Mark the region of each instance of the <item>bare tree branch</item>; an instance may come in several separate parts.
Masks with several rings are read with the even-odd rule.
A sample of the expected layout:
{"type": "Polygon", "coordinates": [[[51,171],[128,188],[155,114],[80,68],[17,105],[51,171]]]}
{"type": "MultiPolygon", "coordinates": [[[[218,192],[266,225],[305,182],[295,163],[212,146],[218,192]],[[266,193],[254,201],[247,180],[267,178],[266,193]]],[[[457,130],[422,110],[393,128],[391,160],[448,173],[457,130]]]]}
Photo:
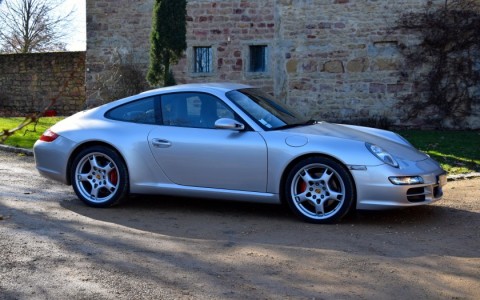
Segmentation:
{"type": "Polygon", "coordinates": [[[418,36],[421,43],[409,45],[402,45],[400,49],[405,58],[405,67],[413,71],[415,89],[412,94],[400,99],[398,106],[407,112],[406,116],[411,120],[422,118],[440,127],[446,120],[455,125],[461,125],[472,112],[475,103],[480,102],[480,34],[480,2],[476,0],[445,0],[444,5],[438,6],[430,2],[426,4],[423,12],[402,14],[397,21],[397,28],[418,36]]]}
{"type": "Polygon", "coordinates": [[[64,28],[67,28],[72,16],[73,10],[63,15],[55,15],[53,10],[57,9],[62,2],[55,0],[8,0],[3,3],[0,10],[0,48],[0,52],[9,53],[21,53],[40,52],[64,50],[66,45],[61,40],[70,33],[64,28]]]}

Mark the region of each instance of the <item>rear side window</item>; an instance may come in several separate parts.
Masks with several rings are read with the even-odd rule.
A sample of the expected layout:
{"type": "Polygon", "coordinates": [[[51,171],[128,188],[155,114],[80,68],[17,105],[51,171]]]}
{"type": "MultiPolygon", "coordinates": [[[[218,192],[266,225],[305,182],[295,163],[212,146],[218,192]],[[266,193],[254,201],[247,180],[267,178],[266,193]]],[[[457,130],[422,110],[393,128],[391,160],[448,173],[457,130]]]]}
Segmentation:
{"type": "Polygon", "coordinates": [[[105,117],[111,119],[115,120],[135,123],[148,124],[161,124],[161,114],[159,106],[159,97],[149,97],[122,105],[118,107],[114,108],[106,113],[105,117]]]}

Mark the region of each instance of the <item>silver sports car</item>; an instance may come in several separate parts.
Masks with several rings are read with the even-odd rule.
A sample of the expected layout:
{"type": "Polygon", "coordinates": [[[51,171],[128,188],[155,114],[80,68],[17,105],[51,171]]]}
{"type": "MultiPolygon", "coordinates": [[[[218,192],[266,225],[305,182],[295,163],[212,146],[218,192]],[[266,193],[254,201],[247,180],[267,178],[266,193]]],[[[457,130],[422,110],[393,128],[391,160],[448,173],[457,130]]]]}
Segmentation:
{"type": "Polygon", "coordinates": [[[358,126],[334,124],[306,119],[282,102],[259,90],[245,85],[223,83],[219,84],[190,84],[152,90],[73,115],[48,129],[35,144],[34,149],[37,168],[42,175],[72,186],[79,198],[88,205],[96,207],[107,207],[120,203],[131,194],[157,194],[267,203],[286,203],[295,215],[306,221],[316,223],[329,223],[338,221],[350,211],[356,209],[381,209],[429,204],[442,198],[442,187],[446,182],[446,175],[438,163],[393,132],[358,126]]]}

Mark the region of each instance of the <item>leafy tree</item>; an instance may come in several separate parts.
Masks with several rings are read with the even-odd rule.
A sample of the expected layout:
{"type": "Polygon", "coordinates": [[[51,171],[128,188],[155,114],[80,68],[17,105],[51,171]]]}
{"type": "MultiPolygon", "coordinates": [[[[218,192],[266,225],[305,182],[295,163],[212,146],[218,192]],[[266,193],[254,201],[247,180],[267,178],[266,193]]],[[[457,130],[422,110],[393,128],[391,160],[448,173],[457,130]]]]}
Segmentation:
{"type": "Polygon", "coordinates": [[[164,86],[172,85],[176,84],[170,69],[170,65],[176,63],[181,56],[186,48],[186,0],[156,0],[154,6],[153,12],[152,27],[150,38],[151,45],[150,52],[150,62],[147,77],[148,82],[152,85],[159,85],[163,83],[164,86]]]}
{"type": "Polygon", "coordinates": [[[41,52],[65,50],[65,43],[60,40],[68,34],[64,29],[71,19],[72,12],[60,16],[52,13],[61,3],[53,0],[9,0],[3,2],[0,11],[0,46],[0,52],[11,53],[20,53],[41,52]]]}

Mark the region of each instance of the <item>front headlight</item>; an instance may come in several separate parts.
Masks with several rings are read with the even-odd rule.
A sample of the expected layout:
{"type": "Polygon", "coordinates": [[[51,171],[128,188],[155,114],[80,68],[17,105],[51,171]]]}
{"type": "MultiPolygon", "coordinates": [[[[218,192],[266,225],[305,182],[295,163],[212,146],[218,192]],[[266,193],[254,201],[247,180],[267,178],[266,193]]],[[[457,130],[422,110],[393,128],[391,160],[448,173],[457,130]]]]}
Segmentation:
{"type": "Polygon", "coordinates": [[[389,179],[393,184],[398,185],[408,185],[423,184],[424,182],[423,178],[420,176],[393,176],[389,177],[389,179]]]}
{"type": "Polygon", "coordinates": [[[364,143],[369,151],[380,160],[385,163],[394,167],[398,168],[399,165],[398,162],[394,159],[392,155],[387,152],[387,151],[376,145],[368,143],[364,143]]]}

